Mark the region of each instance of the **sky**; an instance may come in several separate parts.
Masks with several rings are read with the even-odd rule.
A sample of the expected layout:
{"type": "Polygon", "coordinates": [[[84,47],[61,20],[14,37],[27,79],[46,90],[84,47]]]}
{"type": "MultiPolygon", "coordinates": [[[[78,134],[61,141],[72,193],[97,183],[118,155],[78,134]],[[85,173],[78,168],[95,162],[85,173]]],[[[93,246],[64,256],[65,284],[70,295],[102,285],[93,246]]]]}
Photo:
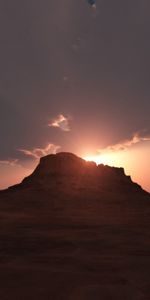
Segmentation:
{"type": "Polygon", "coordinates": [[[150,153],[150,48],[150,2],[146,0],[96,0],[96,7],[91,7],[86,0],[28,0],[24,1],[16,0],[1,0],[0,7],[0,134],[0,190],[20,181],[34,170],[41,156],[60,151],[72,152],[86,159],[93,159],[100,163],[124,167],[126,174],[131,175],[132,179],[140,184],[145,190],[150,191],[150,165],[149,161],[150,153]]]}

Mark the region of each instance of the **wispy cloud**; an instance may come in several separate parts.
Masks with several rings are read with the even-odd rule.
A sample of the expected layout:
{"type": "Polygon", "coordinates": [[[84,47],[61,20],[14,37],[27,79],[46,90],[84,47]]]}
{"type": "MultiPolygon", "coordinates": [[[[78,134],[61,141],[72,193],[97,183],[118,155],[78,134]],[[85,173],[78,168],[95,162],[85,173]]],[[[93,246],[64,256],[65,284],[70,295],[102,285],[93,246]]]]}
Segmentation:
{"type": "Polygon", "coordinates": [[[98,152],[109,151],[118,151],[125,150],[134,145],[141,142],[146,141],[150,141],[150,135],[146,134],[145,135],[139,132],[135,132],[137,133],[134,133],[132,137],[129,139],[122,141],[119,143],[112,145],[109,146],[104,149],[99,149],[98,152]]]}
{"type": "Polygon", "coordinates": [[[58,146],[53,144],[49,144],[44,148],[34,148],[30,150],[26,149],[20,149],[18,150],[27,156],[34,157],[32,158],[38,159],[43,156],[45,156],[49,154],[55,154],[60,147],[61,146],[58,146]]]}
{"type": "Polygon", "coordinates": [[[54,120],[51,120],[53,121],[49,123],[48,126],[52,127],[56,127],[61,129],[63,131],[70,131],[70,126],[69,121],[70,123],[70,118],[65,116],[62,114],[58,115],[54,120]]]}
{"type": "Polygon", "coordinates": [[[8,165],[13,167],[14,166],[18,165],[18,159],[10,159],[6,160],[0,160],[0,165],[8,165]]]}

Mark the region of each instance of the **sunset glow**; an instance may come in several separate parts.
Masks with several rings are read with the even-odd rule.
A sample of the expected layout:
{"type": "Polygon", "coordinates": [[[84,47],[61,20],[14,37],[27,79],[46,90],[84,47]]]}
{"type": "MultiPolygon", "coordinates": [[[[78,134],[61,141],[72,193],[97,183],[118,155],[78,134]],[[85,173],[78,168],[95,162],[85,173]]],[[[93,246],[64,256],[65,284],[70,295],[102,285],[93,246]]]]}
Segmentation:
{"type": "Polygon", "coordinates": [[[125,152],[123,153],[120,151],[113,152],[105,150],[107,151],[101,154],[93,155],[87,155],[83,156],[83,160],[84,159],[87,161],[94,161],[97,165],[102,164],[112,166],[118,166],[118,167],[122,165],[124,162],[123,156],[125,152]]]}
{"type": "Polygon", "coordinates": [[[124,167],[126,175],[129,175],[145,189],[150,191],[150,166],[149,162],[150,146],[150,127],[149,114],[150,110],[149,65],[149,44],[148,33],[150,26],[150,5],[149,1],[138,1],[135,8],[135,1],[131,0],[130,5],[125,1],[98,1],[94,0],[80,1],[43,1],[30,0],[31,6],[25,1],[23,10],[17,0],[11,8],[9,1],[3,1],[1,21],[2,39],[1,52],[1,61],[0,134],[1,138],[0,157],[0,189],[5,188],[20,181],[31,172],[42,156],[63,152],[74,153],[88,161],[93,161],[97,164],[102,164],[117,167],[124,167]],[[17,17],[13,18],[16,11],[17,17]]]}
{"type": "Polygon", "coordinates": [[[147,166],[149,156],[150,146],[150,141],[145,142],[143,141],[135,145],[133,145],[127,149],[123,150],[114,150],[102,149],[102,150],[100,154],[90,155],[86,154],[81,156],[87,161],[94,161],[98,166],[98,164],[102,164],[117,167],[123,167],[127,176],[129,174],[134,182],[138,182],[142,187],[148,191],[150,191],[149,169],[147,166]]]}
{"type": "Polygon", "coordinates": [[[110,166],[114,165],[114,159],[113,154],[104,154],[100,155],[94,155],[88,156],[88,155],[82,158],[85,159],[87,161],[92,161],[96,163],[97,165],[101,164],[108,165],[112,165],[110,166]]]}
{"type": "Polygon", "coordinates": [[[34,0],[22,1],[2,0],[0,8],[0,160],[0,239],[1,277],[0,300],[45,300],[49,299],[74,300],[105,300],[150,300],[150,151],[150,38],[150,1],[146,0],[113,1],[93,0],[34,0]]]}

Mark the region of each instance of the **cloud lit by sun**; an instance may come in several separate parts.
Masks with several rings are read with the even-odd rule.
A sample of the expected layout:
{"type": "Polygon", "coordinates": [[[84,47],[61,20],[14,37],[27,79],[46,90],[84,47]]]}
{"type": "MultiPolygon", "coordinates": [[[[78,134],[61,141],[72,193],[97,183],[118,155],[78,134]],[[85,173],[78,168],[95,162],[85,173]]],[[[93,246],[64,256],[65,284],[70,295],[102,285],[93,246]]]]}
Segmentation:
{"type": "Polygon", "coordinates": [[[143,134],[139,132],[135,132],[129,139],[122,141],[119,143],[112,145],[110,145],[103,149],[99,149],[97,150],[97,154],[93,155],[84,155],[83,158],[88,161],[93,161],[97,164],[102,164],[112,166],[119,166],[119,167],[124,165],[125,157],[127,157],[132,154],[131,153],[131,150],[129,155],[129,150],[130,150],[135,146],[138,144],[139,144],[150,141],[150,135],[146,134],[143,134]]]}
{"type": "Polygon", "coordinates": [[[53,121],[48,124],[49,127],[55,127],[61,129],[63,131],[70,131],[70,126],[69,121],[70,123],[70,118],[66,116],[65,116],[62,114],[61,114],[57,116],[53,121]]]}

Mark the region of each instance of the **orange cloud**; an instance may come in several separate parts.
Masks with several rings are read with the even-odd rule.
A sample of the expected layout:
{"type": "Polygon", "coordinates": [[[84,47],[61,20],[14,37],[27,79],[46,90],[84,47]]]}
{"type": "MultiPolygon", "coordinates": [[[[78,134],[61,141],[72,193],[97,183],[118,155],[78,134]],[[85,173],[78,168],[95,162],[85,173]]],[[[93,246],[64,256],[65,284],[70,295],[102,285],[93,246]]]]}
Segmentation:
{"type": "Polygon", "coordinates": [[[57,116],[56,119],[55,119],[50,123],[47,125],[51,127],[56,127],[61,129],[63,131],[70,131],[69,118],[64,116],[64,115],[61,114],[57,116]]]}
{"type": "Polygon", "coordinates": [[[125,150],[133,145],[134,145],[141,142],[146,141],[150,141],[150,135],[143,135],[139,132],[136,133],[129,139],[123,141],[119,143],[109,146],[104,149],[99,149],[98,152],[109,151],[116,151],[125,150]]]}
{"type": "Polygon", "coordinates": [[[36,159],[38,159],[43,156],[45,156],[49,154],[55,154],[60,147],[61,146],[58,146],[53,144],[49,144],[44,148],[35,148],[31,150],[25,149],[19,149],[19,151],[20,151],[25,154],[25,155],[30,156],[36,159]]]}
{"type": "Polygon", "coordinates": [[[11,159],[9,160],[0,160],[0,164],[7,165],[9,165],[13,167],[14,166],[18,165],[18,159],[11,159]]]}

